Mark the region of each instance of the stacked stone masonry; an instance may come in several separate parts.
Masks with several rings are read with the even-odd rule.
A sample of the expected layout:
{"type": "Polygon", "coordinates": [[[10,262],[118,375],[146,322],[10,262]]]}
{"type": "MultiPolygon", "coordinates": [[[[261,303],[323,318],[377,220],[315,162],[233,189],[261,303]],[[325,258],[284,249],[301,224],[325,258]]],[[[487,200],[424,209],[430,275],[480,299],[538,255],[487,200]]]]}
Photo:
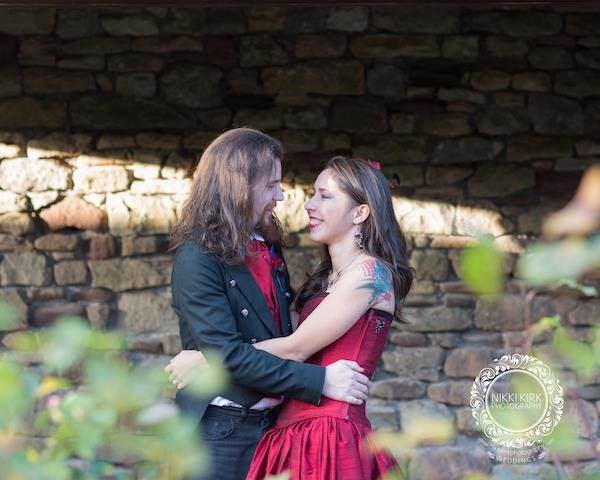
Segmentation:
{"type": "MultiPolygon", "coordinates": [[[[480,445],[468,404],[470,384],[481,368],[501,354],[519,351],[528,321],[559,311],[570,329],[584,339],[600,315],[600,300],[570,300],[543,295],[526,305],[518,281],[509,281],[509,294],[497,305],[475,298],[458,279],[460,250],[486,233],[505,254],[504,270],[513,279],[516,259],[538,235],[541,218],[569,201],[585,168],[600,161],[600,9],[558,8],[354,7],[171,8],[0,8],[0,297],[18,311],[22,329],[44,328],[64,314],[85,316],[94,328],[123,328],[132,334],[132,359],[160,363],[180,349],[169,287],[172,258],[167,239],[191,184],[190,175],[203,148],[225,128],[251,125],[282,140],[285,150],[285,200],[277,209],[290,241],[287,257],[296,287],[318,251],[307,238],[303,204],[321,162],[337,153],[380,160],[387,175],[398,174],[399,184],[394,191],[394,209],[408,240],[417,279],[404,307],[405,325],[395,324],[371,393],[369,413],[374,425],[399,429],[413,413],[440,415],[454,421],[458,433],[450,445],[420,447],[413,456],[423,464],[422,478],[457,478],[469,468],[503,478],[517,466],[492,465],[480,445]]],[[[583,448],[563,462],[569,474],[593,469],[600,405],[600,378],[582,386],[568,370],[563,371],[568,387],[580,396],[589,422],[580,422],[583,448]]],[[[521,468],[524,475],[540,476],[553,466],[545,463],[521,468]]],[[[578,413],[567,399],[567,415],[578,413]]]]}

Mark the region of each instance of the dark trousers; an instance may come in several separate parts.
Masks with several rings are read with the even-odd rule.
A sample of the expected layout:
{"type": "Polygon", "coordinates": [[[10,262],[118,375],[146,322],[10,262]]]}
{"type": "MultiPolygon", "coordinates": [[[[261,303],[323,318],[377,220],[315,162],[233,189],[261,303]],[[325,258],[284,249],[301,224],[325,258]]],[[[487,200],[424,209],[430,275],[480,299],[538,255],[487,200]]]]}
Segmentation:
{"type": "Polygon", "coordinates": [[[203,475],[195,477],[189,477],[189,480],[215,480],[243,480],[247,474],[254,452],[259,441],[265,433],[274,423],[279,411],[279,407],[262,411],[231,407],[219,407],[210,405],[207,410],[199,425],[199,433],[207,450],[209,458],[209,468],[203,475]]]}

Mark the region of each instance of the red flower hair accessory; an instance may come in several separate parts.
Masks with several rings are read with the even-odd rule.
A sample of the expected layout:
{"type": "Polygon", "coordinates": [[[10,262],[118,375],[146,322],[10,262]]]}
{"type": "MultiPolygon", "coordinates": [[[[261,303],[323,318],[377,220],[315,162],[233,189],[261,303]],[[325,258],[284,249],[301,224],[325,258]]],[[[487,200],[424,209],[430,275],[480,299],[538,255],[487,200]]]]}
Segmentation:
{"type": "MultiPolygon", "coordinates": [[[[391,179],[387,178],[386,179],[388,183],[388,185],[390,189],[394,189],[398,187],[400,183],[400,179],[397,173],[394,173],[393,177],[391,179]]],[[[375,169],[381,172],[381,164],[380,162],[368,159],[361,159],[364,161],[369,165],[375,169]]]]}
{"type": "Polygon", "coordinates": [[[381,166],[380,162],[371,160],[369,159],[365,159],[366,163],[370,165],[372,167],[379,171],[381,171],[381,166]]]}

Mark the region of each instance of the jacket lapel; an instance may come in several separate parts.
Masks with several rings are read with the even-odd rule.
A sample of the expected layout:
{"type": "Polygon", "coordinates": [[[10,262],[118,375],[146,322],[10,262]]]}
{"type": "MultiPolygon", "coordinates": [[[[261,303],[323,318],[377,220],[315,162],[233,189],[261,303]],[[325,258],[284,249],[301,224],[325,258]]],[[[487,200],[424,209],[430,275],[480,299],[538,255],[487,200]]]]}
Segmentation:
{"type": "Polygon", "coordinates": [[[280,306],[280,315],[282,331],[282,336],[289,336],[292,332],[290,316],[290,308],[293,303],[294,295],[293,289],[291,287],[289,274],[281,246],[275,246],[275,255],[279,258],[280,263],[275,272],[276,281],[275,282],[278,299],[278,303],[280,306]]]}
{"type": "Polygon", "coordinates": [[[248,268],[243,264],[240,265],[228,266],[231,275],[241,292],[248,302],[250,306],[256,313],[259,318],[274,337],[281,335],[277,330],[273,316],[267,304],[261,291],[248,268]]]}
{"type": "Polygon", "coordinates": [[[288,300],[285,296],[285,292],[287,291],[285,280],[285,274],[282,272],[276,271],[272,273],[276,289],[277,299],[279,307],[281,330],[282,330],[281,335],[286,336],[290,335],[292,333],[289,327],[290,319],[288,300]]]}

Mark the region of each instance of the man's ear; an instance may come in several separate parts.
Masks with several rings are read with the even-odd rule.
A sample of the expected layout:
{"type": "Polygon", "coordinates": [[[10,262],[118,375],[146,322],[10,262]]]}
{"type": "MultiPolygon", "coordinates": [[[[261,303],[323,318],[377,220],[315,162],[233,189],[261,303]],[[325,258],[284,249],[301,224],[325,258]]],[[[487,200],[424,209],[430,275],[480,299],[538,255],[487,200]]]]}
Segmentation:
{"type": "Polygon", "coordinates": [[[370,214],[370,207],[366,204],[362,204],[355,208],[353,223],[357,225],[362,223],[367,219],[370,214]]]}

